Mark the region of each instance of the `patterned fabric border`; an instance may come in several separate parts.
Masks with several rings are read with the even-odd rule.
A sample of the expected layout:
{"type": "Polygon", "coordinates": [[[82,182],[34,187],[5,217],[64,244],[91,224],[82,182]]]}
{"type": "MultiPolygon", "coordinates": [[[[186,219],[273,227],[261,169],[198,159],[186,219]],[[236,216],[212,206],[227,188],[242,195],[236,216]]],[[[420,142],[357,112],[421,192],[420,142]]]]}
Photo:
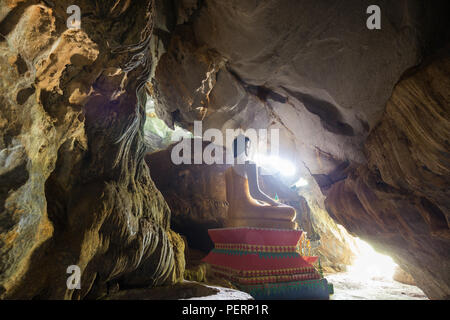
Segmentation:
{"type": "Polygon", "coordinates": [[[271,276],[286,275],[299,274],[303,274],[312,273],[316,271],[315,267],[301,268],[289,268],[283,269],[261,270],[250,270],[246,271],[242,270],[238,270],[217,265],[211,265],[212,269],[216,271],[222,272],[232,276],[245,277],[254,277],[271,276]]]}
{"type": "Polygon", "coordinates": [[[249,251],[238,250],[218,249],[213,249],[212,251],[219,254],[234,255],[243,256],[252,254],[256,254],[261,258],[292,258],[300,256],[300,254],[296,252],[263,252],[253,251],[255,252],[249,251]]]}
{"type": "Polygon", "coordinates": [[[299,245],[295,246],[268,246],[262,245],[240,244],[234,244],[220,243],[215,244],[215,249],[222,250],[242,251],[261,252],[271,252],[275,253],[286,252],[299,252],[300,249],[299,245]]]}
{"type": "Polygon", "coordinates": [[[252,284],[273,283],[301,281],[316,279],[321,279],[320,275],[316,272],[300,274],[295,274],[272,276],[250,277],[240,277],[234,276],[226,272],[218,270],[214,270],[214,274],[217,276],[226,278],[234,283],[241,284],[248,284],[248,285],[252,284]]]}
{"type": "Polygon", "coordinates": [[[267,231],[284,232],[282,233],[291,232],[303,232],[303,230],[287,229],[271,228],[251,227],[231,227],[227,228],[223,228],[211,229],[212,230],[217,230],[221,231],[226,230],[250,230],[263,231],[267,231]]]}
{"type": "Polygon", "coordinates": [[[300,230],[271,229],[269,228],[251,228],[245,227],[243,228],[233,228],[213,229],[209,229],[208,233],[213,243],[218,244],[233,244],[237,245],[241,244],[263,246],[289,246],[293,247],[297,246],[300,239],[304,232],[300,230]]]}

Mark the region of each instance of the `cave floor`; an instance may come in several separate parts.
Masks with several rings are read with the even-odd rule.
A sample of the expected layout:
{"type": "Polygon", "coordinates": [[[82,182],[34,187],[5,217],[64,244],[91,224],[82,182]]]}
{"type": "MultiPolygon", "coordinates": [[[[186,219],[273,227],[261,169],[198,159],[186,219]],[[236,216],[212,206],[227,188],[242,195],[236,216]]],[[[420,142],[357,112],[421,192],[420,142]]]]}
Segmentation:
{"type": "MultiPolygon", "coordinates": [[[[359,279],[349,272],[330,274],[325,276],[334,287],[334,294],[330,296],[330,300],[429,300],[422,290],[415,286],[407,285],[390,279],[386,277],[374,277],[370,279],[359,279]]],[[[251,296],[244,292],[223,287],[207,285],[200,283],[188,281],[173,286],[148,289],[138,289],[121,291],[108,297],[109,300],[163,300],[167,299],[194,300],[252,300],[251,296]]]]}
{"type": "MultiPolygon", "coordinates": [[[[403,284],[386,277],[359,278],[355,277],[354,273],[344,272],[343,273],[329,274],[325,276],[334,286],[334,294],[330,296],[330,300],[429,300],[422,290],[415,286],[403,284]]],[[[213,286],[204,286],[209,289],[216,289],[218,292],[212,292],[203,296],[199,296],[187,298],[187,300],[243,300],[252,299],[246,293],[231,289],[213,286]]]]}
{"type": "Polygon", "coordinates": [[[356,277],[351,273],[346,272],[342,273],[330,274],[325,276],[329,282],[333,284],[334,288],[334,294],[329,298],[332,300],[428,300],[428,299],[421,289],[415,286],[407,285],[393,280],[386,277],[377,277],[362,279],[356,277]]]}
{"type": "Polygon", "coordinates": [[[123,290],[110,295],[104,299],[111,300],[254,300],[251,296],[244,292],[232,289],[185,280],[181,283],[170,286],[157,287],[153,288],[147,288],[123,290]]]}

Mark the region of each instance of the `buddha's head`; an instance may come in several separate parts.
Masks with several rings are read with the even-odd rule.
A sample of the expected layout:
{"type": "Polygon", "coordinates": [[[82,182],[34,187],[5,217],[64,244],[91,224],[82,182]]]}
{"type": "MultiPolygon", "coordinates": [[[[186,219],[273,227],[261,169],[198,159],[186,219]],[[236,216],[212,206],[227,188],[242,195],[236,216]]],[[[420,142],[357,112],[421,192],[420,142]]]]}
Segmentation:
{"type": "Polygon", "coordinates": [[[238,157],[243,155],[243,154],[247,157],[249,156],[250,152],[251,141],[248,137],[243,135],[240,135],[235,138],[233,142],[233,146],[234,158],[238,158],[238,157]]]}

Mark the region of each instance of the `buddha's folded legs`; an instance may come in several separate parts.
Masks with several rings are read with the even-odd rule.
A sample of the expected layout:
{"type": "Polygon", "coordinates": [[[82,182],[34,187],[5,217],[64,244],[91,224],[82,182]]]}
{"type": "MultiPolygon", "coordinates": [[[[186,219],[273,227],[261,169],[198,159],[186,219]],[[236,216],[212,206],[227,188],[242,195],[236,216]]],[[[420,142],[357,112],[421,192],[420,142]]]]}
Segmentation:
{"type": "Polygon", "coordinates": [[[285,205],[277,206],[262,205],[250,203],[246,203],[236,208],[231,208],[236,210],[230,210],[230,218],[240,218],[263,219],[267,219],[282,220],[293,221],[296,216],[296,212],[294,208],[285,205]]]}
{"type": "Polygon", "coordinates": [[[227,220],[225,226],[229,228],[242,227],[252,227],[263,228],[284,229],[296,229],[298,225],[295,221],[280,220],[274,219],[268,219],[246,218],[236,218],[227,220]]]}

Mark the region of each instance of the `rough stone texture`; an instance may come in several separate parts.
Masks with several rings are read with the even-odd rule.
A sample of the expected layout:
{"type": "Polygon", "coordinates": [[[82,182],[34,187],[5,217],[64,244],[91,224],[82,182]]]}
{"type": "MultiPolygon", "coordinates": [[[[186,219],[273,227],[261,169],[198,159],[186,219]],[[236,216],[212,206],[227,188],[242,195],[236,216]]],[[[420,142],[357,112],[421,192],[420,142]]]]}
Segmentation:
{"type": "Polygon", "coordinates": [[[321,194],[321,190],[312,177],[308,185],[300,190],[299,192],[306,202],[306,206],[310,212],[310,219],[315,231],[320,237],[320,243],[318,248],[318,254],[321,258],[321,263],[325,272],[345,271],[349,265],[352,265],[355,257],[360,250],[354,238],[347,232],[345,228],[338,224],[330,217],[325,207],[325,197],[321,194]]]}
{"type": "Polygon", "coordinates": [[[136,289],[122,290],[105,297],[106,300],[170,300],[191,298],[207,296],[212,296],[218,293],[219,290],[204,285],[199,283],[191,282],[185,282],[170,286],[166,286],[148,289],[136,289]]]}
{"type": "Polygon", "coordinates": [[[450,232],[449,225],[450,203],[449,199],[450,181],[449,143],[450,139],[450,56],[447,50],[442,58],[438,58],[417,70],[411,71],[396,87],[388,103],[382,121],[371,133],[365,144],[369,163],[350,170],[345,178],[331,185],[322,186],[327,196],[326,202],[329,213],[352,234],[357,234],[363,239],[368,241],[378,249],[392,256],[399,266],[412,276],[420,288],[431,298],[450,298],[450,232]]]}
{"type": "Polygon", "coordinates": [[[137,289],[123,290],[112,294],[106,297],[106,300],[186,300],[254,300],[250,295],[245,292],[226,287],[214,285],[206,285],[202,283],[198,283],[193,281],[186,281],[169,286],[165,286],[147,289],[137,289]]]}
{"type": "Polygon", "coordinates": [[[304,173],[308,173],[302,162],[314,173],[327,172],[336,167],[336,161],[349,159],[361,163],[365,160],[361,147],[370,129],[374,127],[381,115],[392,88],[404,70],[418,63],[420,52],[416,25],[417,3],[413,1],[379,1],[383,11],[389,13],[383,20],[383,30],[372,32],[366,28],[366,10],[371,1],[324,2],[311,0],[227,1],[203,1],[191,17],[189,22],[174,28],[165,54],[159,60],[153,83],[157,114],[170,125],[177,122],[189,128],[193,120],[203,120],[205,128],[280,128],[282,132],[281,149],[285,156],[298,163],[304,173]]]}
{"type": "MultiPolygon", "coordinates": [[[[174,14],[164,13],[166,19],[156,26],[158,43],[165,49],[158,51],[160,58],[152,82],[157,114],[171,127],[175,122],[190,130],[193,120],[203,120],[203,128],[280,129],[280,150],[283,157],[291,160],[299,168],[296,177],[314,178],[323,190],[336,183],[342,190],[345,181],[346,188],[327,201],[338,222],[379,248],[389,246],[388,252],[408,272],[412,274],[421,288],[432,298],[449,297],[448,241],[446,237],[448,224],[448,191],[444,191],[448,181],[448,143],[446,127],[435,128],[436,117],[448,110],[448,100],[438,100],[440,109],[432,110],[420,105],[422,112],[413,119],[394,115],[381,119],[394,87],[406,70],[418,65],[449,41],[448,1],[378,1],[382,14],[382,30],[371,31],[366,28],[366,8],[373,3],[369,0],[329,1],[299,0],[243,1],[209,0],[196,2],[180,1],[174,4],[174,14]],[[354,194],[367,197],[363,201],[354,194]],[[422,213],[426,223],[421,222],[422,213]],[[371,133],[364,150],[364,144],[371,133]]],[[[395,103],[401,107],[397,113],[405,112],[405,106],[413,106],[418,93],[413,88],[397,96],[395,103]]],[[[437,73],[426,80],[433,84],[448,81],[448,73],[437,73]]],[[[317,192],[313,197],[306,197],[311,207],[316,200],[317,192]]]]}
{"type": "Polygon", "coordinates": [[[186,263],[186,267],[184,275],[185,280],[205,283],[209,285],[213,285],[226,288],[237,289],[237,287],[230,282],[230,281],[215,274],[210,265],[202,261],[203,258],[207,256],[208,252],[205,252],[187,247],[185,253],[186,263]]]}
{"type": "Polygon", "coordinates": [[[0,5],[0,66],[2,75],[0,87],[0,298],[45,298],[64,299],[95,298],[105,293],[110,283],[118,283],[122,286],[152,286],[180,281],[184,270],[183,241],[170,230],[170,210],[150,178],[149,171],[143,160],[144,149],[142,136],[143,114],[142,88],[150,72],[151,63],[148,44],[152,31],[153,1],[77,1],[82,13],[81,30],[71,30],[66,28],[67,8],[73,1],[2,1],[0,5]],[[81,270],[81,290],[68,290],[66,268],[77,264],[81,270]]]}
{"type": "MultiPolygon", "coordinates": [[[[208,236],[207,229],[222,228],[227,215],[228,207],[226,195],[225,172],[229,165],[184,164],[174,165],[171,159],[171,153],[175,143],[166,149],[146,155],[145,159],[151,171],[152,179],[165,198],[171,210],[171,227],[186,237],[189,247],[198,249],[208,252],[214,245],[208,236]]],[[[193,139],[191,139],[191,162],[194,163],[195,152],[193,139]]],[[[205,141],[200,148],[201,153],[209,143],[205,141]]]]}
{"type": "Polygon", "coordinates": [[[395,270],[395,272],[393,276],[393,280],[394,280],[401,283],[410,285],[415,286],[416,286],[416,283],[412,276],[399,267],[397,266],[395,270]]]}

